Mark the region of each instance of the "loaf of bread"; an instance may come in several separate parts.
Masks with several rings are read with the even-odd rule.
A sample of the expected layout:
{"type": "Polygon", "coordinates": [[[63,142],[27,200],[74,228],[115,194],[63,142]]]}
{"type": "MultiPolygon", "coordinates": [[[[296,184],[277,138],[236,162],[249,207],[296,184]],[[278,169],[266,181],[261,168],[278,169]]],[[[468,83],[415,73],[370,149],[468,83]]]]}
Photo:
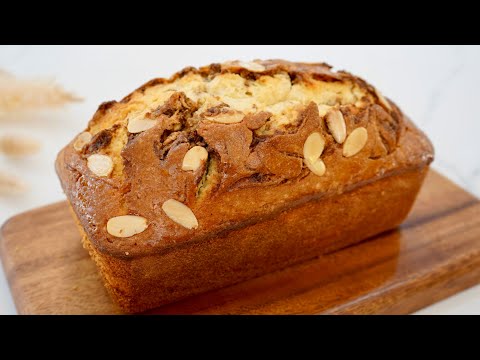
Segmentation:
{"type": "Polygon", "coordinates": [[[82,234],[84,244],[97,264],[113,298],[125,312],[139,312],[189,296],[252,278],[347,246],[399,225],[409,212],[433,158],[433,149],[429,140],[396,106],[365,81],[346,72],[334,72],[329,65],[270,60],[249,62],[235,61],[198,68],[187,68],[167,79],[154,79],[121,100],[102,103],[86,129],[61,151],[56,162],[56,169],[82,234]]]}

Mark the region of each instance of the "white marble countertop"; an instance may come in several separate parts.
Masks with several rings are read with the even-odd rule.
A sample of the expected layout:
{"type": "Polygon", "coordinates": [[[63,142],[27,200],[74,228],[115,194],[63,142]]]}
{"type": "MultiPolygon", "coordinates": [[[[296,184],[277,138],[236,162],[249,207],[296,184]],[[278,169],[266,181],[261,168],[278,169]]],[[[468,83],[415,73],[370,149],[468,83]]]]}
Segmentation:
{"type": "MultiPolygon", "coordinates": [[[[0,198],[0,224],[16,213],[64,199],[53,165],[56,154],[72,137],[82,130],[100,103],[107,100],[119,99],[151,78],[168,76],[177,70],[189,65],[198,66],[231,59],[245,60],[275,58],[310,62],[323,61],[334,65],[336,69],[345,69],[366,79],[395,101],[429,136],[434,143],[436,155],[433,167],[480,198],[480,117],[477,105],[480,104],[480,92],[477,87],[480,82],[480,46],[132,46],[0,46],[0,68],[22,77],[41,76],[52,76],[68,90],[84,98],[82,102],[61,110],[36,112],[25,118],[0,119],[0,133],[28,134],[42,140],[43,148],[39,154],[26,159],[12,160],[0,156],[0,170],[8,171],[28,180],[32,187],[25,195],[0,198]]],[[[480,285],[419,311],[422,314],[480,314],[480,285]]],[[[3,272],[0,266],[0,314],[15,314],[16,312],[3,272]]]]}

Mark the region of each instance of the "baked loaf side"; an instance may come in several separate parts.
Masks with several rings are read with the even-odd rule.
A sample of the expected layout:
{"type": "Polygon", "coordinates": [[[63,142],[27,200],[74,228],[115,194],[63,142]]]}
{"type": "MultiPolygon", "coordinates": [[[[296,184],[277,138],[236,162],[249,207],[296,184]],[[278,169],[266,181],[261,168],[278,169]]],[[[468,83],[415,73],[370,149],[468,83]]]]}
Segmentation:
{"type": "MultiPolygon", "coordinates": [[[[302,209],[309,204],[339,204],[343,195],[357,192],[382,180],[391,187],[381,191],[396,193],[401,188],[405,199],[389,223],[357,232],[369,236],[399,224],[407,214],[423,179],[426,168],[433,159],[433,148],[427,137],[403,115],[396,105],[363,80],[346,72],[334,72],[327,64],[308,64],[271,60],[245,63],[236,61],[199,68],[187,68],[168,79],[156,79],[147,83],[119,102],[112,101],[101,105],[85,130],[63,149],[57,159],[56,167],[63,186],[92,254],[108,276],[107,282],[117,298],[127,298],[135,276],[137,285],[147,269],[141,266],[133,270],[133,263],[143,258],[160,258],[181,249],[193,249],[225,239],[224,244],[230,243],[235,233],[251,231],[288,213],[297,213],[288,222],[277,225],[297,227],[302,209]]],[[[380,207],[369,203],[347,216],[367,218],[380,207]]],[[[127,307],[137,309],[160,304],[153,298],[139,305],[132,305],[138,295],[130,293],[127,307]]],[[[191,289],[170,297],[157,295],[164,302],[187,295],[191,289]]],[[[243,248],[242,259],[261,261],[248,256],[248,248],[243,248]]],[[[246,275],[226,279],[223,285],[252,275],[246,275]]],[[[296,259],[305,258],[309,253],[307,246],[296,259]]],[[[213,288],[206,279],[202,289],[213,288]]],[[[319,230],[327,224],[319,222],[316,226],[319,230]]],[[[276,267],[287,262],[278,260],[276,267]]],[[[265,265],[265,272],[273,266],[265,265]]]]}
{"type": "MultiPolygon", "coordinates": [[[[409,171],[378,180],[337,196],[311,201],[283,212],[268,220],[220,234],[200,242],[186,242],[160,254],[131,257],[123,259],[100,252],[95,249],[81,226],[79,227],[84,246],[98,265],[105,280],[105,284],[114,299],[124,311],[134,313],[157,307],[184,298],[253,278],[352,245],[379,233],[399,225],[408,213],[426,174],[427,168],[415,171],[409,171]]],[[[324,269],[335,277],[335,267],[324,269]]],[[[202,298],[197,306],[210,307],[202,298]]],[[[294,282],[303,279],[289,279],[294,282]]]]}

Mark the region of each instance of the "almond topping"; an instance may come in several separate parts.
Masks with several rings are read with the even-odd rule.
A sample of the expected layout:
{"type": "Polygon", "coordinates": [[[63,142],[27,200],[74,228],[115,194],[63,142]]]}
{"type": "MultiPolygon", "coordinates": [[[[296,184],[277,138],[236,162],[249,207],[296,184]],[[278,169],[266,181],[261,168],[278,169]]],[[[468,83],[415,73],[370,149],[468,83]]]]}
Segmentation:
{"type": "Polygon", "coordinates": [[[195,171],[207,160],[208,156],[208,151],[203,147],[199,146],[195,146],[188,150],[184,157],[182,165],[182,170],[187,171],[192,170],[190,171],[195,171]]]}
{"type": "Polygon", "coordinates": [[[341,144],[345,141],[346,135],[346,126],[344,118],[342,113],[338,110],[334,110],[329,112],[326,118],[326,122],[329,130],[336,142],[341,144]]]}
{"type": "Polygon", "coordinates": [[[221,113],[217,115],[211,116],[205,116],[206,119],[212,121],[225,124],[238,123],[242,121],[245,115],[243,113],[239,112],[233,112],[235,113],[229,112],[231,113],[221,113]]]}
{"type": "Polygon", "coordinates": [[[348,157],[354,156],[361,151],[366,144],[368,139],[368,134],[367,129],[363,127],[359,127],[352,131],[350,135],[347,138],[343,146],[343,156],[348,157]]]}
{"type": "Polygon", "coordinates": [[[188,229],[196,229],[198,226],[198,222],[194,214],[191,209],[182,203],[178,201],[173,199],[169,199],[163,203],[162,208],[166,215],[172,220],[182,226],[188,229]]]}
{"type": "MultiPolygon", "coordinates": [[[[148,227],[147,221],[144,217],[133,215],[124,215],[120,216],[114,217],[108,220],[107,225],[107,232],[111,235],[124,238],[133,236],[142,232],[148,227]]],[[[128,253],[125,254],[128,255],[128,253]]]]}
{"type": "Polygon", "coordinates": [[[255,72],[261,72],[266,70],[265,66],[255,62],[244,62],[240,61],[239,63],[238,61],[238,65],[248,70],[255,72]]]}
{"type": "Polygon", "coordinates": [[[157,121],[156,120],[141,118],[142,117],[138,118],[129,119],[127,128],[129,133],[139,133],[147,130],[151,128],[155,125],[157,121]]]}
{"type": "Polygon", "coordinates": [[[323,104],[317,104],[318,112],[319,112],[319,116],[322,117],[326,115],[331,108],[331,106],[323,104]]]}
{"type": "Polygon", "coordinates": [[[304,144],[303,151],[304,158],[310,162],[310,163],[314,163],[321,155],[324,149],[325,141],[322,135],[317,132],[313,132],[315,133],[310,134],[306,140],[304,144]]]}
{"type": "Polygon", "coordinates": [[[76,138],[73,144],[74,149],[77,151],[81,151],[85,145],[89,143],[90,142],[92,138],[92,134],[88,132],[81,132],[76,138]]]}
{"type": "Polygon", "coordinates": [[[390,104],[387,100],[381,93],[379,90],[375,89],[375,93],[378,98],[378,99],[381,105],[390,111],[392,110],[392,108],[390,104]]]}
{"type": "Polygon", "coordinates": [[[326,170],[326,168],[324,162],[319,158],[313,162],[310,161],[306,159],[304,161],[306,165],[310,170],[313,173],[318,176],[322,176],[325,174],[326,170]]]}
{"type": "Polygon", "coordinates": [[[113,161],[108,155],[95,154],[88,157],[87,161],[87,165],[90,170],[96,175],[100,177],[105,177],[110,175],[113,169],[113,161]]]}

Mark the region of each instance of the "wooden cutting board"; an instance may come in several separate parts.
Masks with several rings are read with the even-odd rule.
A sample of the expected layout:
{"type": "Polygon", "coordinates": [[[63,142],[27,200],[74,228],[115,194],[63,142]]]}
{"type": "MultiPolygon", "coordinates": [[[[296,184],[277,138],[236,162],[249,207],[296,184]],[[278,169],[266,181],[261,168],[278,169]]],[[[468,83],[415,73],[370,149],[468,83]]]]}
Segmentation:
{"type": "MultiPolygon", "coordinates": [[[[412,312],[480,282],[480,201],[432,170],[428,176],[410,216],[400,229],[388,232],[359,244],[287,269],[226,288],[196,296],[155,310],[149,313],[180,314],[205,313],[232,314],[403,314],[412,312]]],[[[0,231],[0,254],[19,314],[115,314],[119,312],[106,293],[94,264],[80,244],[80,238],[64,201],[18,215],[9,220],[0,231]]]]}

